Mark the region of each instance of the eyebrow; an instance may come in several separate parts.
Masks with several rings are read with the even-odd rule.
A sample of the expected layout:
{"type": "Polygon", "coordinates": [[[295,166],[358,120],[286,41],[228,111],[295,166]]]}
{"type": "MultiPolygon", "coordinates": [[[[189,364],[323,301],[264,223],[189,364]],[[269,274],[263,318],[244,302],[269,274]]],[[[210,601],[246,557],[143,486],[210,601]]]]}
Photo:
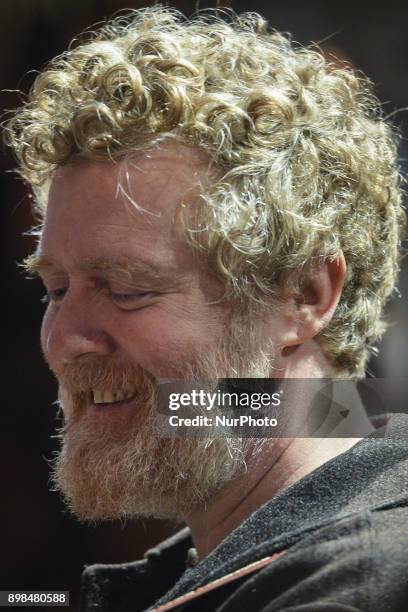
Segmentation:
{"type": "MultiPolygon", "coordinates": [[[[130,278],[143,276],[155,280],[176,276],[176,271],[162,268],[155,264],[137,259],[124,258],[118,259],[103,257],[98,258],[91,258],[81,261],[78,266],[81,271],[86,272],[103,272],[107,273],[111,272],[125,274],[130,278]]],[[[57,268],[61,267],[57,263],[46,257],[40,254],[34,253],[25,259],[23,263],[23,267],[30,275],[35,276],[39,275],[48,269],[57,268]]]]}

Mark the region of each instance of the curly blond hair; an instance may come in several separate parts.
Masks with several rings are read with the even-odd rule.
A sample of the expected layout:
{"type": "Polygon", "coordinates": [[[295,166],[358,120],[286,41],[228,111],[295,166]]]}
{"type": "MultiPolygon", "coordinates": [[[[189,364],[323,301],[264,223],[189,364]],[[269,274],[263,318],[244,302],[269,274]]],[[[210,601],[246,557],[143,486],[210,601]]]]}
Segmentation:
{"type": "Polygon", "coordinates": [[[206,249],[215,270],[226,278],[228,287],[237,295],[266,302],[279,295],[279,287],[297,272],[298,284],[324,261],[343,252],[347,263],[347,277],[340,302],[328,327],[318,337],[338,375],[362,377],[370,349],[387,328],[381,313],[394,288],[399,267],[401,235],[404,219],[398,168],[395,130],[385,121],[368,80],[349,69],[332,67],[317,49],[295,46],[287,35],[268,30],[267,22],[257,13],[205,12],[187,20],[177,11],[158,5],[117,16],[66,53],[54,59],[35,81],[28,102],[14,114],[7,126],[8,140],[19,159],[21,176],[31,185],[37,197],[37,210],[43,218],[46,208],[46,190],[57,167],[78,154],[93,157],[115,157],[144,149],[170,138],[205,149],[213,165],[223,169],[223,176],[204,197],[200,231],[190,232],[191,243],[206,249]]]}

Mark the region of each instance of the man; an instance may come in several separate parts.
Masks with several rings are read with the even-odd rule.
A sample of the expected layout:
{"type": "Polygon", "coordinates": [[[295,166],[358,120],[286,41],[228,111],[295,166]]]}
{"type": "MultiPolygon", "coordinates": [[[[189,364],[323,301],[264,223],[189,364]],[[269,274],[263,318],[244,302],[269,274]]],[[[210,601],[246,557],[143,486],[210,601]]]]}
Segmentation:
{"type": "MultiPolygon", "coordinates": [[[[224,435],[207,438],[161,436],[155,406],[158,387],[168,380],[229,378],[327,379],[363,377],[370,349],[384,332],[383,308],[396,283],[403,216],[393,130],[383,119],[368,83],[350,71],[333,69],[317,51],[294,47],[286,36],[268,30],[265,21],[256,14],[184,21],[176,11],[158,6],[129,13],[103,26],[92,38],[53,61],[37,79],[28,104],[18,110],[8,126],[9,139],[20,162],[20,173],[33,189],[41,225],[37,252],[25,262],[31,273],[39,273],[46,287],[48,304],[41,335],[44,355],[60,383],[60,403],[65,421],[53,478],[71,510],[83,521],[150,516],[184,520],[189,527],[147,554],[145,560],[121,566],[87,567],[83,579],[82,610],[333,610],[404,610],[408,600],[407,467],[406,422],[403,417],[386,418],[379,434],[363,415],[360,429],[329,438],[281,437],[259,439],[224,435]]],[[[308,406],[308,399],[291,406],[293,419],[308,406]]],[[[351,412],[362,415],[356,398],[351,412]]]]}

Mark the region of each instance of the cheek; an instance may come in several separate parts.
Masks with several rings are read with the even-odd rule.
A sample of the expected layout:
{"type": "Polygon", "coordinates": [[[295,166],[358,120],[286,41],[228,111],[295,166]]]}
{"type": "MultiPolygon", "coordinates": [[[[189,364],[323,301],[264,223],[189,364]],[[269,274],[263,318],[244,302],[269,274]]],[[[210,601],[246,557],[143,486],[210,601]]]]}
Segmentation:
{"type": "Polygon", "coordinates": [[[163,319],[151,317],[145,320],[143,324],[136,329],[129,326],[122,335],[122,346],[127,347],[129,353],[132,353],[137,359],[153,366],[159,363],[167,363],[172,361],[177,355],[189,353],[194,345],[193,338],[197,339],[192,332],[188,332],[185,325],[181,324],[174,324],[170,325],[163,319]]]}
{"type": "Polygon", "coordinates": [[[186,313],[177,315],[173,310],[169,311],[163,308],[151,308],[137,314],[137,321],[129,318],[126,322],[121,322],[121,333],[120,343],[132,357],[145,367],[152,370],[165,367],[173,362],[189,361],[201,351],[208,351],[219,343],[222,336],[223,324],[219,321],[209,320],[202,316],[196,318],[188,317],[186,313]]]}

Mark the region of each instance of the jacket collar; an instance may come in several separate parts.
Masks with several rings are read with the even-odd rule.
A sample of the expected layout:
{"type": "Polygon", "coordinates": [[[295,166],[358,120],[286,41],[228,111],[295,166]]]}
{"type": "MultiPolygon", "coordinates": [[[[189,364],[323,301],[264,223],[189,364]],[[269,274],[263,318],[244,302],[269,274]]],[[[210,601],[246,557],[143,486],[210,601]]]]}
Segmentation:
{"type": "MultiPolygon", "coordinates": [[[[408,500],[408,484],[406,476],[408,468],[408,415],[392,415],[387,421],[387,425],[359,442],[349,450],[327,462],[270,500],[258,509],[225,539],[207,556],[193,568],[188,568],[171,590],[158,601],[156,605],[164,603],[198,587],[208,581],[217,579],[256,560],[289,547],[298,541],[308,532],[335,521],[364,511],[375,510],[408,500]],[[383,438],[385,430],[387,437],[383,438]]],[[[380,425],[385,421],[380,419],[380,425]]]]}

